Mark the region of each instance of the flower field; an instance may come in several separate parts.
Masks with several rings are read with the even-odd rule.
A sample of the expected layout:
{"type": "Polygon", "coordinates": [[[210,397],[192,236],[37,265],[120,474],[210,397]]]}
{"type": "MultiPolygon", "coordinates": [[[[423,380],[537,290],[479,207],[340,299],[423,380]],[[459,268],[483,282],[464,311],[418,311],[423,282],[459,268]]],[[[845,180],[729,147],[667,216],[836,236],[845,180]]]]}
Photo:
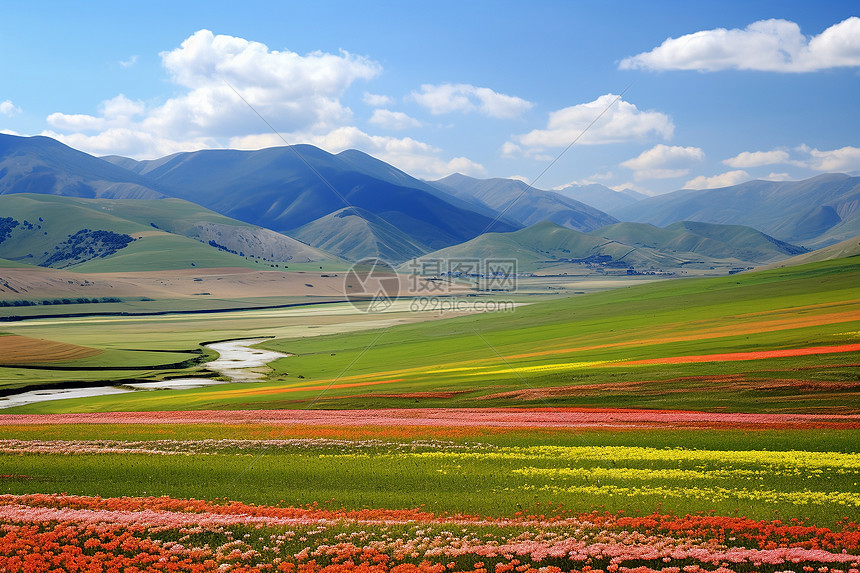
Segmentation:
{"type": "Polygon", "coordinates": [[[801,413],[767,414],[739,412],[735,413],[618,408],[457,408],[363,409],[358,413],[352,410],[230,410],[110,412],[39,415],[15,414],[2,416],[0,426],[34,427],[42,435],[48,426],[90,424],[155,424],[159,425],[212,424],[265,424],[274,426],[279,434],[284,434],[284,425],[292,432],[301,427],[332,428],[341,433],[348,428],[357,428],[361,434],[373,427],[383,428],[387,433],[405,427],[419,427],[423,433],[436,428],[450,429],[452,433],[463,428],[531,429],[552,428],[572,429],[597,428],[681,428],[701,429],[730,427],[755,429],[772,428],[797,428],[860,429],[860,414],[821,414],[801,413]]]}
{"type": "Polygon", "coordinates": [[[331,511],[316,507],[292,508],[160,498],[104,498],[58,495],[0,496],[0,568],[5,571],[181,571],[394,572],[553,573],[563,571],[638,573],[683,573],[751,571],[794,571],[798,573],[857,573],[860,560],[860,530],[857,523],[842,522],[832,529],[809,526],[796,520],[788,523],[699,515],[682,517],[658,514],[636,517],[596,512],[574,515],[549,505],[545,514],[490,520],[468,515],[447,516],[408,510],[331,511]]]}
{"type": "Polygon", "coordinates": [[[727,416],[721,429],[718,414],[673,413],[680,425],[658,429],[656,422],[664,413],[582,410],[582,427],[528,426],[551,410],[486,414],[496,425],[456,425],[440,411],[369,413],[361,426],[343,412],[339,427],[332,412],[319,412],[318,424],[293,425],[286,411],[249,412],[221,412],[220,424],[191,420],[201,412],[128,414],[137,423],[122,423],[120,413],[104,415],[101,423],[81,423],[86,414],[63,417],[7,416],[0,444],[0,571],[253,571],[397,573],[551,573],[570,571],[614,573],[674,573],[735,572],[858,573],[860,560],[860,456],[856,447],[856,420],[851,416],[727,416]]]}

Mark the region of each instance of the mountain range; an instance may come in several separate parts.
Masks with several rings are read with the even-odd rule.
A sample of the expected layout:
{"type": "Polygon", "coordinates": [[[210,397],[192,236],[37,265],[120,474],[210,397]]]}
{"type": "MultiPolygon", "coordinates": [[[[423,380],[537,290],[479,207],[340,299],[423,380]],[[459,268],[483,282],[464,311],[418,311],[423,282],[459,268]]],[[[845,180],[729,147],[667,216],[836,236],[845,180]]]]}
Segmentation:
{"type": "Polygon", "coordinates": [[[11,260],[2,265],[25,264],[88,270],[119,268],[187,268],[200,265],[247,266],[318,263],[322,266],[376,256],[397,264],[421,256],[478,256],[482,253],[518,253],[533,266],[551,261],[597,258],[644,269],[679,268],[689,264],[748,265],[768,263],[805,252],[803,247],[823,247],[860,234],[860,178],[833,173],[798,182],[754,181],[722,189],[684,190],[646,199],[630,189],[617,192],[600,185],[568,186],[555,191],[541,190],[515,179],[477,179],[458,174],[428,183],[355,149],[334,154],[306,145],[249,151],[205,150],[142,161],[116,156],[97,158],[45,137],[22,137],[0,134],[0,258],[11,260]],[[600,204],[612,215],[580,199],[600,204]]]}
{"type": "MultiPolygon", "coordinates": [[[[527,226],[543,221],[551,221],[561,226],[580,231],[587,232],[618,221],[613,217],[595,208],[555,192],[537,189],[520,180],[494,178],[485,180],[476,179],[459,174],[454,174],[434,182],[437,187],[471,203],[484,206],[497,211],[500,215],[513,220],[522,225],[527,226]]],[[[496,225],[485,228],[484,232],[492,231],[499,232],[503,230],[496,225]]]]}
{"type": "Polygon", "coordinates": [[[682,190],[642,200],[632,205],[614,211],[621,220],[650,223],[660,227],[681,220],[750,226],[779,239],[813,248],[826,246],[860,234],[860,178],[841,174],[826,174],[801,181],[752,181],[725,188],[701,190],[682,190]]]}
{"type": "Polygon", "coordinates": [[[576,200],[615,216],[616,210],[633,204],[649,196],[630,189],[624,189],[617,191],[596,183],[594,184],[580,185],[572,184],[554,190],[559,194],[576,200]]]}
{"type": "MultiPolygon", "coordinates": [[[[286,233],[347,207],[356,207],[377,216],[418,242],[432,248],[440,248],[474,238],[492,222],[492,217],[447,200],[438,190],[368,155],[355,151],[334,155],[309,145],[299,145],[254,151],[208,150],[177,154],[157,160],[135,162],[126,158],[107,157],[109,161],[151,181],[168,195],[194,202],[228,216],[280,232],[286,233]]],[[[498,231],[512,231],[519,226],[500,221],[498,231]]]]}

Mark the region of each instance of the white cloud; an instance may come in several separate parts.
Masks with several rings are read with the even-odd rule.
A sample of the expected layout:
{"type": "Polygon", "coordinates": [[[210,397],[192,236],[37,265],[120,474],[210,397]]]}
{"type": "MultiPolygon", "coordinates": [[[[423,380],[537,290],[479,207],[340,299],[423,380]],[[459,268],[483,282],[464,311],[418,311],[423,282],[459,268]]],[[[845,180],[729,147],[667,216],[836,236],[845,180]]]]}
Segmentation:
{"type": "Polygon", "coordinates": [[[429,165],[434,169],[436,174],[443,176],[443,177],[453,173],[476,176],[482,175],[486,175],[487,171],[482,165],[462,156],[456,157],[445,163],[438,166],[434,164],[429,165]]]}
{"type": "MultiPolygon", "coordinates": [[[[103,102],[96,115],[56,113],[50,115],[48,121],[53,130],[42,134],[97,155],[118,154],[139,158],[160,157],[181,151],[227,147],[253,149],[296,143],[311,143],[332,152],[353,148],[362,150],[418,176],[439,177],[457,171],[478,176],[487,173],[483,166],[465,157],[444,158],[441,150],[423,142],[412,139],[369,135],[349,125],[353,113],[339,100],[356,80],[373,78],[381,69],[375,62],[343,52],[337,55],[316,52],[303,56],[287,51],[274,51],[262,44],[230,36],[215,35],[205,29],[187,38],[177,49],[161,54],[163,64],[173,80],[185,90],[159,105],[150,106],[122,95],[103,102]],[[268,132],[254,110],[285,135],[268,132]]],[[[379,109],[371,122],[391,128],[414,126],[418,123],[406,114],[379,109]]],[[[390,102],[391,98],[365,93],[365,101],[390,102]]]]}
{"type": "Polygon", "coordinates": [[[606,94],[591,102],[569,107],[550,113],[546,129],[534,130],[526,134],[513,137],[515,142],[505,148],[512,154],[517,145],[533,150],[556,147],[566,147],[579,137],[578,144],[602,144],[626,142],[646,139],[655,136],[668,140],[673,134],[674,126],[670,118],[663,113],[652,111],[640,111],[635,105],[620,99],[616,95],[606,94]],[[582,133],[599,115],[600,119],[586,132],[582,133]]]}
{"type": "Polygon", "coordinates": [[[230,149],[249,150],[257,150],[266,148],[290,145],[292,141],[273,132],[267,132],[265,133],[251,134],[240,136],[230,138],[227,145],[230,149]]]}
{"type": "Polygon", "coordinates": [[[724,160],[723,163],[729,166],[737,168],[747,168],[777,164],[784,164],[789,162],[789,155],[786,151],[778,150],[763,152],[759,151],[755,152],[743,152],[734,157],[724,160]]]}
{"type": "Polygon", "coordinates": [[[376,109],[369,122],[389,130],[401,130],[420,126],[422,123],[402,112],[392,111],[385,109],[376,109]]]}
{"type": "Polygon", "coordinates": [[[176,49],[161,53],[162,63],[172,79],[186,90],[160,105],[150,107],[122,96],[102,103],[99,116],[57,113],[48,116],[49,125],[60,132],[59,139],[86,151],[103,153],[114,144],[113,152],[140,158],[162,156],[165,150],[186,150],[221,146],[228,138],[241,137],[259,130],[261,122],[255,111],[278,129],[286,132],[301,131],[325,132],[347,124],[353,113],[339,101],[345,91],[357,80],[374,78],[382,68],[376,62],[344,52],[336,54],[314,52],[303,56],[289,51],[270,50],[266,45],[227,35],[215,35],[207,30],[200,30],[188,38],[176,49]]]}
{"type": "Polygon", "coordinates": [[[856,171],[860,170],[860,148],[849,146],[838,149],[822,151],[814,148],[809,148],[803,145],[800,150],[809,152],[810,159],[805,162],[808,167],[817,171],[832,172],[843,172],[856,171]]]}
{"type": "Polygon", "coordinates": [[[111,121],[126,121],[136,116],[143,115],[146,110],[145,102],[129,100],[125,95],[121,94],[116,97],[105,101],[100,105],[99,110],[103,117],[111,121]]]}
{"type": "Polygon", "coordinates": [[[124,68],[126,68],[134,66],[137,61],[138,57],[137,55],[131,55],[127,60],[123,60],[119,62],[120,66],[124,68]]]}
{"type": "Polygon", "coordinates": [[[52,113],[47,118],[48,124],[57,129],[72,131],[96,131],[105,129],[107,122],[104,118],[83,114],[74,114],[52,113]]]}
{"type": "Polygon", "coordinates": [[[520,115],[532,107],[532,103],[518,97],[499,93],[485,87],[478,87],[468,84],[443,84],[439,85],[423,84],[420,92],[413,91],[411,97],[420,105],[435,115],[456,112],[468,112],[476,110],[488,116],[496,118],[512,118],[520,115]]]}
{"type": "MultiPolygon", "coordinates": [[[[723,163],[732,167],[741,168],[748,168],[769,165],[784,164],[824,172],[849,172],[860,171],[860,147],[846,146],[838,149],[826,150],[819,150],[803,144],[791,150],[791,155],[788,151],[778,150],[763,152],[744,152],[732,158],[724,160],[723,163]]],[[[775,173],[769,178],[774,179],[782,176],[789,177],[784,173],[775,173]]]]}
{"type": "Polygon", "coordinates": [[[394,99],[389,96],[365,92],[363,96],[363,102],[368,105],[374,107],[383,107],[392,105],[394,103],[394,99]]]}
{"type": "Polygon", "coordinates": [[[13,116],[17,114],[21,113],[21,108],[14,105],[12,101],[8,99],[0,102],[0,114],[8,116],[13,116]]]}
{"type": "Polygon", "coordinates": [[[629,160],[622,162],[621,165],[635,171],[634,176],[637,180],[650,179],[660,179],[680,177],[688,174],[690,166],[705,159],[705,154],[700,148],[694,147],[670,146],[659,144],[643,152],[638,156],[629,160]]]}
{"type": "Polygon", "coordinates": [[[47,116],[47,121],[53,128],[70,131],[98,131],[110,128],[127,128],[134,117],[143,115],[146,111],[144,102],[131,100],[121,93],[114,98],[102,102],[99,107],[100,117],[83,114],[73,114],[54,113],[47,116]]]}
{"type": "Polygon", "coordinates": [[[808,38],[802,33],[798,24],[787,20],[775,19],[757,21],[742,29],[717,29],[701,31],[666,40],[653,50],[622,60],[619,67],[623,69],[676,70],[694,70],[710,72],[729,69],[787,72],[811,72],[831,68],[860,66],[860,17],[851,17],[828,28],[819,35],[808,38]]]}
{"type": "Polygon", "coordinates": [[[584,186],[596,184],[603,184],[599,182],[611,180],[615,175],[611,172],[604,173],[596,173],[582,179],[570,181],[570,182],[552,188],[553,191],[559,191],[572,186],[584,186]]]}
{"type": "Polygon", "coordinates": [[[710,177],[699,176],[691,180],[684,184],[684,189],[707,189],[727,187],[751,180],[752,178],[746,171],[740,170],[734,170],[710,177]]]}
{"type": "Polygon", "coordinates": [[[200,30],[184,41],[179,48],[161,54],[163,65],[176,83],[190,89],[188,93],[173,99],[151,113],[146,122],[154,129],[182,133],[230,136],[247,132],[247,122],[257,121],[248,104],[279,129],[290,131],[317,126],[329,129],[351,119],[351,111],[340,103],[339,99],[353,82],[360,79],[369,79],[379,74],[380,66],[375,62],[343,52],[338,55],[316,52],[304,56],[288,51],[272,51],[264,44],[226,35],[213,35],[209,30],[200,30]],[[233,89],[248,103],[243,102],[233,89]]]}
{"type": "Polygon", "coordinates": [[[789,181],[794,179],[787,173],[781,173],[771,172],[766,178],[767,180],[774,181],[789,181]]]}
{"type": "Polygon", "coordinates": [[[93,135],[89,135],[82,133],[63,134],[48,130],[39,134],[58,140],[71,147],[82,150],[97,156],[106,155],[122,155],[128,157],[145,157],[156,158],[180,152],[220,147],[215,139],[206,137],[182,139],[170,139],[160,137],[150,132],[134,128],[120,127],[112,127],[93,135]]]}
{"type": "Polygon", "coordinates": [[[512,142],[509,141],[504,143],[501,149],[501,153],[503,157],[513,157],[518,155],[522,152],[522,148],[512,142]]]}
{"type": "Polygon", "coordinates": [[[522,175],[511,175],[505,178],[518,181],[524,182],[522,183],[530,184],[530,178],[527,177],[522,175]]]}

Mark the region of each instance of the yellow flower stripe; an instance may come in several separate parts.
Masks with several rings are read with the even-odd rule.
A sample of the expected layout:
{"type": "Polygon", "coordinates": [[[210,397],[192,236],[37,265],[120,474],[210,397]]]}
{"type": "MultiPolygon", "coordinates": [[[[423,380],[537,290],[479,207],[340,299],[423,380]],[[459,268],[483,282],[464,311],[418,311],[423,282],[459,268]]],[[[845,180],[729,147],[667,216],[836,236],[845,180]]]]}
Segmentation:
{"type": "Polygon", "coordinates": [[[559,363],[530,366],[517,366],[491,371],[468,374],[471,375],[493,375],[519,373],[548,372],[562,371],[589,367],[606,364],[612,362],[618,362],[618,360],[607,361],[591,361],[575,362],[559,363]]]}
{"type": "Polygon", "coordinates": [[[789,503],[795,505],[833,504],[860,507],[860,493],[812,491],[808,490],[789,492],[766,490],[737,489],[718,487],[674,487],[646,486],[628,487],[612,485],[597,485],[560,487],[547,485],[540,487],[527,485],[519,488],[505,488],[510,491],[517,490],[530,490],[555,493],[569,493],[590,495],[628,497],[647,496],[655,496],[679,498],[691,498],[713,502],[732,500],[756,501],[766,503],[789,503]]]}
{"type": "Polygon", "coordinates": [[[530,477],[537,477],[553,479],[560,478],[599,480],[617,479],[622,480],[690,480],[736,478],[740,477],[749,478],[762,477],[773,473],[763,471],[736,469],[723,469],[710,471],[688,470],[670,468],[660,469],[646,469],[622,467],[562,468],[549,468],[527,467],[510,470],[512,473],[530,477]]]}
{"type": "Polygon", "coordinates": [[[622,446],[536,446],[500,448],[496,450],[473,452],[416,452],[407,455],[429,458],[444,458],[450,460],[514,460],[531,461],[548,460],[618,462],[626,461],[689,462],[729,464],[747,464],[787,468],[803,468],[812,469],[837,468],[860,470],[860,453],[798,451],[736,450],[708,450],[668,449],[622,446]]]}

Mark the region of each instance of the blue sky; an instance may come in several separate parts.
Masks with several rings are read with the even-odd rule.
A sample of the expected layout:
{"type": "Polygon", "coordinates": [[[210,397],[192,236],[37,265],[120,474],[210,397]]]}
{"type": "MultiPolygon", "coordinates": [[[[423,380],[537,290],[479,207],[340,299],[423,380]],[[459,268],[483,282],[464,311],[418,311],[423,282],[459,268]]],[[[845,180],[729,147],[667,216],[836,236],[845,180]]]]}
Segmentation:
{"type": "Polygon", "coordinates": [[[592,182],[656,194],[686,187],[715,187],[755,178],[800,179],[829,171],[860,173],[860,9],[855,2],[613,2],[609,1],[521,2],[150,2],[146,3],[94,2],[6,3],[0,29],[0,131],[25,135],[47,134],[92,154],[153,158],[179,151],[216,147],[257,148],[283,144],[236,93],[263,115],[290,143],[312,143],[333,152],[356,147],[421,178],[436,179],[456,171],[478,177],[521,177],[545,189],[592,182]]]}

